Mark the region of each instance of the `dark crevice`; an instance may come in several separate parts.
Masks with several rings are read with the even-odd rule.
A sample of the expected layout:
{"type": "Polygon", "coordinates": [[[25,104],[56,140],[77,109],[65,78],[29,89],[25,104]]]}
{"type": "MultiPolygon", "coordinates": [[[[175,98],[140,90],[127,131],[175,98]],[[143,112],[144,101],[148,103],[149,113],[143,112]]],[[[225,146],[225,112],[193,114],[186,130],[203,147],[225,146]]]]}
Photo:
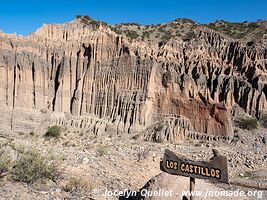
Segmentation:
{"type": "Polygon", "coordinates": [[[53,74],[54,62],[54,54],[51,58],[51,67],[52,65],[51,69],[50,80],[54,79],[53,78],[53,74]]]}
{"type": "Polygon", "coordinates": [[[17,68],[21,69],[20,68],[19,64],[17,64],[17,58],[15,54],[15,62],[16,62],[13,69],[13,96],[12,100],[13,100],[12,104],[13,110],[12,108],[11,121],[11,130],[13,130],[13,111],[15,107],[16,93],[16,84],[17,72],[17,68]]]}
{"type": "Polygon", "coordinates": [[[18,63],[16,67],[16,65],[14,66],[13,73],[14,77],[13,75],[14,80],[13,78],[14,82],[13,87],[13,106],[12,104],[14,110],[15,105],[15,101],[16,87],[16,71],[17,66],[18,66],[19,66],[18,63]]]}
{"type": "Polygon", "coordinates": [[[118,51],[120,38],[118,35],[116,38],[116,47],[118,51]]]}
{"type": "Polygon", "coordinates": [[[198,80],[200,76],[198,72],[198,68],[196,67],[194,67],[192,71],[192,78],[194,79],[195,83],[197,83],[197,79],[198,80]]]}
{"type": "MultiPolygon", "coordinates": [[[[135,119],[134,120],[136,109],[136,103],[131,104],[133,105],[133,106],[130,119],[130,125],[131,127],[134,123],[135,119]]],[[[136,92],[133,96],[133,97],[132,101],[135,102],[137,101],[137,94],[136,92]]]]}
{"type": "Polygon", "coordinates": [[[260,106],[260,102],[261,98],[262,95],[259,95],[256,101],[256,110],[255,108],[256,112],[255,116],[259,119],[260,118],[262,114],[260,108],[259,110],[260,106]]]}
{"type": "Polygon", "coordinates": [[[219,102],[221,102],[225,100],[226,99],[229,87],[228,88],[229,84],[229,80],[231,79],[225,78],[223,82],[223,83],[220,94],[219,95],[219,102]]]}
{"type": "Polygon", "coordinates": [[[76,99],[76,93],[78,89],[80,79],[78,79],[78,73],[79,59],[81,51],[80,50],[77,52],[77,56],[76,69],[76,81],[75,88],[73,92],[73,94],[70,101],[70,111],[73,115],[74,109],[73,111],[74,102],[76,99]]]}
{"type": "Polygon", "coordinates": [[[76,85],[74,90],[73,95],[71,99],[70,106],[70,110],[73,115],[73,108],[74,102],[76,99],[75,95],[78,87],[78,82],[76,82],[76,85]]]}
{"type": "Polygon", "coordinates": [[[250,67],[249,67],[245,73],[245,75],[250,83],[253,81],[253,78],[255,74],[256,70],[257,69],[253,66],[252,66],[250,67]]]}
{"type": "Polygon", "coordinates": [[[240,87],[238,83],[238,80],[235,79],[234,82],[234,89],[233,93],[234,97],[234,100],[237,104],[239,101],[239,89],[240,87]]]}
{"type": "Polygon", "coordinates": [[[217,91],[218,83],[219,85],[218,77],[217,77],[213,80],[213,84],[211,85],[213,85],[211,93],[211,96],[214,100],[215,92],[217,91]]]}
{"type": "MultiPolygon", "coordinates": [[[[238,55],[235,55],[234,61],[233,65],[236,66],[237,66],[237,71],[241,72],[242,74],[242,69],[244,69],[243,66],[243,61],[244,55],[241,51],[239,58],[238,55]]],[[[236,53],[238,53],[237,51],[236,53]]]]}
{"type": "Polygon", "coordinates": [[[253,105],[254,101],[255,94],[255,90],[252,90],[252,93],[249,105],[249,110],[248,111],[250,115],[253,115],[252,110],[253,105]]]}
{"type": "Polygon", "coordinates": [[[85,73],[84,73],[82,89],[81,103],[80,108],[80,115],[82,115],[82,108],[84,96],[84,90],[86,79],[87,78],[85,78],[90,66],[92,54],[92,48],[90,44],[89,45],[87,48],[83,43],[83,48],[85,49],[84,53],[84,57],[88,56],[86,57],[88,57],[88,61],[85,73]]]}
{"type": "Polygon", "coordinates": [[[164,73],[162,77],[162,85],[166,88],[167,88],[172,79],[171,73],[168,71],[164,73]]]}
{"type": "Polygon", "coordinates": [[[58,88],[59,90],[60,82],[60,76],[61,66],[61,62],[57,67],[55,78],[54,83],[54,97],[52,101],[52,110],[55,111],[55,106],[57,94],[58,88]]]}
{"type": "Polygon", "coordinates": [[[128,46],[123,46],[123,53],[130,55],[130,51],[128,46]]]}
{"type": "Polygon", "coordinates": [[[267,98],[267,84],[265,84],[263,90],[263,92],[266,98],[267,98]]]}
{"type": "Polygon", "coordinates": [[[228,55],[227,64],[230,64],[235,52],[236,47],[236,43],[234,42],[235,43],[231,42],[229,46],[228,55]]]}
{"type": "Polygon", "coordinates": [[[35,84],[35,66],[33,61],[32,66],[32,74],[33,88],[33,97],[34,109],[36,106],[36,99],[35,84]]]}

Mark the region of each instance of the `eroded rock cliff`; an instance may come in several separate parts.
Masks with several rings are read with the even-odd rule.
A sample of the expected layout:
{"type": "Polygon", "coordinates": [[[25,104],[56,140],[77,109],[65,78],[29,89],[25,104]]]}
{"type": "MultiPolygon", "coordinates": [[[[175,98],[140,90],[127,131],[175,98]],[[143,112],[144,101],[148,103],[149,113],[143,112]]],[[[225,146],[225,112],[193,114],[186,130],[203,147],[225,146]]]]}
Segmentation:
{"type": "Polygon", "coordinates": [[[151,41],[133,40],[114,32],[107,26],[101,26],[97,28],[84,24],[79,20],[59,25],[45,25],[34,33],[26,37],[21,37],[0,33],[0,104],[12,115],[6,119],[2,119],[9,128],[14,130],[15,118],[13,113],[16,109],[33,110],[44,112],[66,113],[59,119],[49,119],[64,124],[76,124],[73,120],[79,116],[78,127],[96,127],[100,122],[102,131],[109,131],[118,134],[125,132],[134,133],[147,130],[145,138],[156,138],[157,131],[151,131],[161,123],[160,127],[172,127],[155,129],[163,135],[173,132],[168,140],[173,140],[181,134],[185,134],[194,131],[214,135],[227,136],[233,133],[231,116],[235,113],[234,106],[240,107],[248,114],[259,118],[267,109],[267,51],[265,43],[249,44],[232,39],[227,36],[202,26],[193,27],[194,37],[186,40],[177,38],[160,43],[151,41]]]}

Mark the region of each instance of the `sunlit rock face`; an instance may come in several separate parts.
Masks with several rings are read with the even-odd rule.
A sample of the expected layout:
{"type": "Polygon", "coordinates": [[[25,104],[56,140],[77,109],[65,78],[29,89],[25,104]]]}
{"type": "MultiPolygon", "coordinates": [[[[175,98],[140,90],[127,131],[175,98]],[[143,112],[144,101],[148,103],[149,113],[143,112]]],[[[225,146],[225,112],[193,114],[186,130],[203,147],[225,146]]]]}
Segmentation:
{"type": "MultiPolygon", "coordinates": [[[[227,136],[232,134],[232,120],[233,106],[239,106],[248,114],[259,118],[267,109],[267,52],[266,45],[248,45],[206,28],[201,27],[194,29],[196,37],[189,40],[171,39],[164,43],[150,42],[129,39],[112,31],[107,26],[96,29],[76,21],[60,25],[45,25],[34,33],[26,37],[21,37],[0,33],[0,102],[3,108],[9,112],[18,109],[44,111],[58,113],[66,113],[74,118],[89,116],[90,120],[80,120],[75,126],[84,128],[92,126],[100,122],[101,131],[111,131],[117,134],[126,133],[135,133],[149,129],[159,123],[172,128],[165,131],[172,135],[168,138],[178,137],[192,131],[214,135],[227,136]]],[[[2,120],[6,127],[17,126],[15,116],[2,120]]],[[[72,121],[63,116],[60,124],[76,124],[72,121]]],[[[147,138],[153,139],[151,135],[147,138]]]]}

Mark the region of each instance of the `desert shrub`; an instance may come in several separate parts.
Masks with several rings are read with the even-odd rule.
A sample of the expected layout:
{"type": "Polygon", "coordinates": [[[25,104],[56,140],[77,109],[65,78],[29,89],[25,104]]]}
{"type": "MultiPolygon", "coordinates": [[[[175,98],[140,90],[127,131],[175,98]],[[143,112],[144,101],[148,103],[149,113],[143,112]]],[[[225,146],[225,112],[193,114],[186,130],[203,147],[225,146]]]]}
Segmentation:
{"type": "Polygon", "coordinates": [[[127,30],[126,32],[126,36],[131,39],[135,39],[139,37],[139,36],[135,31],[131,31],[127,30]]]}
{"type": "Polygon", "coordinates": [[[236,119],[236,123],[239,128],[244,129],[250,130],[255,129],[256,129],[258,124],[257,119],[251,118],[241,118],[237,120],[236,119]]]}
{"type": "Polygon", "coordinates": [[[266,128],[267,128],[267,114],[263,115],[260,119],[260,122],[263,127],[266,128]]]}
{"type": "Polygon", "coordinates": [[[81,191],[85,192],[89,191],[93,188],[93,184],[89,183],[90,182],[80,177],[71,177],[66,183],[63,187],[63,190],[67,192],[83,192],[81,191]]]}
{"type": "Polygon", "coordinates": [[[197,36],[195,32],[193,31],[189,31],[191,32],[188,32],[185,36],[184,40],[189,40],[197,38],[197,36]]]}
{"type": "Polygon", "coordinates": [[[122,25],[131,26],[141,26],[141,24],[137,23],[122,23],[122,25]]]}
{"type": "Polygon", "coordinates": [[[50,127],[49,127],[46,133],[45,132],[45,137],[54,137],[58,138],[60,136],[61,132],[61,128],[59,126],[55,125],[50,127]]]}
{"type": "Polygon", "coordinates": [[[248,27],[252,29],[260,28],[260,25],[256,23],[251,23],[247,25],[249,26],[248,27]]]}
{"type": "Polygon", "coordinates": [[[150,38],[150,36],[151,32],[147,31],[144,31],[142,37],[143,38],[150,38]]]}
{"type": "Polygon", "coordinates": [[[43,114],[46,114],[47,112],[47,110],[43,108],[44,109],[42,109],[39,111],[43,114]]]}
{"type": "Polygon", "coordinates": [[[137,153],[137,160],[139,163],[142,159],[143,160],[147,158],[150,152],[150,149],[148,148],[141,148],[137,153]]]}
{"type": "Polygon", "coordinates": [[[12,179],[16,181],[28,183],[32,183],[38,180],[50,179],[53,180],[57,177],[58,173],[58,166],[59,162],[52,156],[51,155],[45,156],[41,155],[36,149],[29,149],[20,154],[20,155],[14,166],[11,171],[11,175],[12,179]]]}
{"type": "Polygon", "coordinates": [[[158,29],[159,32],[164,33],[165,31],[163,27],[161,25],[158,29]]]}
{"type": "Polygon", "coordinates": [[[166,42],[171,39],[171,35],[167,34],[163,34],[165,35],[162,35],[161,40],[164,42],[166,42]]]}
{"type": "Polygon", "coordinates": [[[78,15],[77,14],[76,19],[78,19],[82,22],[81,23],[92,26],[93,30],[95,30],[99,28],[101,24],[103,26],[108,26],[108,24],[104,22],[98,20],[94,20],[94,19],[87,15],[84,16],[78,15]]]}
{"type": "Polygon", "coordinates": [[[9,172],[12,167],[11,163],[11,159],[6,155],[5,154],[5,153],[1,151],[0,154],[0,177],[1,179],[1,175],[6,172],[9,172]]]}
{"type": "Polygon", "coordinates": [[[110,26],[108,27],[114,32],[118,34],[122,34],[123,32],[123,31],[116,27],[110,26]]]}
{"type": "Polygon", "coordinates": [[[107,150],[106,146],[100,145],[99,145],[96,150],[97,155],[100,156],[105,156],[103,155],[107,154],[107,150]]]}
{"type": "Polygon", "coordinates": [[[237,134],[238,133],[238,129],[234,129],[234,134],[237,134]]]}

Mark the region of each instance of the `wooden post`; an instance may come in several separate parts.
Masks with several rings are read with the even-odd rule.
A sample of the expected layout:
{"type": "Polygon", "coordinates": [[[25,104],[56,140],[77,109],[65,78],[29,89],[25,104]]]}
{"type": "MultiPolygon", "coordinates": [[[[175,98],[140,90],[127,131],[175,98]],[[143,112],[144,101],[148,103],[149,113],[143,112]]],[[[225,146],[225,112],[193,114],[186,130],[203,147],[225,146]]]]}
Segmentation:
{"type": "Polygon", "coordinates": [[[194,191],[195,185],[195,178],[190,177],[190,192],[191,196],[190,194],[190,200],[194,200],[195,199],[193,195],[192,197],[192,192],[194,191]]]}

